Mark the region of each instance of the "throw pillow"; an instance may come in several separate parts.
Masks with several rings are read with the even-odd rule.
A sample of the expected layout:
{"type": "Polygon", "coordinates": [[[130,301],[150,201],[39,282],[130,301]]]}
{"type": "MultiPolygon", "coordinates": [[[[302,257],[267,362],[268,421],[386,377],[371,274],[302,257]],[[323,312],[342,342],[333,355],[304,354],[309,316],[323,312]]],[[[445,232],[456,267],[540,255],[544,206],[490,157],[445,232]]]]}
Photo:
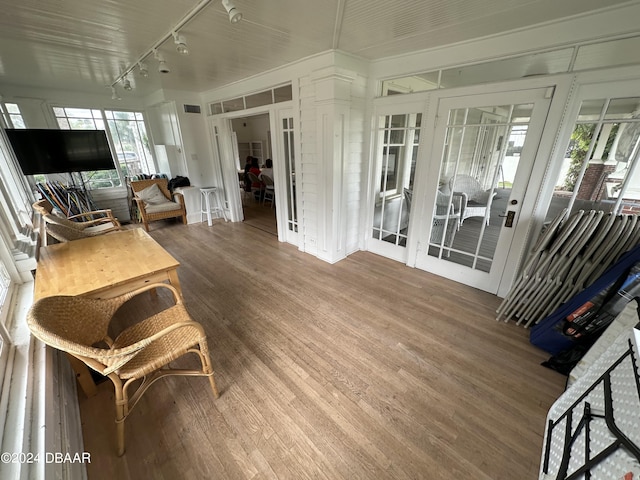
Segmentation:
{"type": "Polygon", "coordinates": [[[152,185],[138,192],[137,191],[137,196],[143,200],[146,204],[155,205],[161,204],[169,201],[164,195],[157,184],[152,184],[152,185]]]}

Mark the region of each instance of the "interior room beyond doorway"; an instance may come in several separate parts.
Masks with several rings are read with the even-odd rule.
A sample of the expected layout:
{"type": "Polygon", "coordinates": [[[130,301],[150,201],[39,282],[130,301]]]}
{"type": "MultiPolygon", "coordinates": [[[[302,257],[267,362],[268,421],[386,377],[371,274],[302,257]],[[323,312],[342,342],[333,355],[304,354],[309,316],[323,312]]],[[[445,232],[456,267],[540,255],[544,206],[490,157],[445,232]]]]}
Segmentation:
{"type": "MultiPolygon", "coordinates": [[[[251,156],[257,158],[260,168],[264,168],[266,159],[273,158],[269,114],[261,114],[252,116],[233,119],[231,121],[237,144],[239,179],[239,188],[242,188],[242,181],[246,157],[251,156]]],[[[275,209],[269,202],[256,201],[250,193],[241,191],[244,218],[244,222],[250,225],[273,234],[277,235],[277,225],[275,209]]]]}

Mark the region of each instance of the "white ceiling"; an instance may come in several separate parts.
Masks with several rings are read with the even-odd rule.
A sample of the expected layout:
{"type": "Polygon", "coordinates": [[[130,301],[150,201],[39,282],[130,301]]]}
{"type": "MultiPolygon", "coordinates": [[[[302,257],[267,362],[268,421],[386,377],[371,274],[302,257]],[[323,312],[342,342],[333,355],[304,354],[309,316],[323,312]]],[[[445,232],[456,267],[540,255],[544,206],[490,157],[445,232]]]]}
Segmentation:
{"type": "Polygon", "coordinates": [[[164,37],[198,5],[204,5],[201,11],[180,30],[185,36],[191,53],[187,56],[177,54],[171,37],[159,47],[172,72],[160,75],[153,57],[147,58],[149,78],[141,78],[136,70],[129,78],[134,88],[130,95],[144,95],[161,88],[195,91],[206,91],[323,51],[336,49],[369,59],[375,59],[483,37],[600,9],[605,2],[608,8],[631,2],[624,0],[412,0],[234,0],[244,19],[236,24],[231,24],[220,0],[28,0],[0,0],[0,95],[3,84],[103,93],[119,74],[123,65],[127,68],[164,37]]]}

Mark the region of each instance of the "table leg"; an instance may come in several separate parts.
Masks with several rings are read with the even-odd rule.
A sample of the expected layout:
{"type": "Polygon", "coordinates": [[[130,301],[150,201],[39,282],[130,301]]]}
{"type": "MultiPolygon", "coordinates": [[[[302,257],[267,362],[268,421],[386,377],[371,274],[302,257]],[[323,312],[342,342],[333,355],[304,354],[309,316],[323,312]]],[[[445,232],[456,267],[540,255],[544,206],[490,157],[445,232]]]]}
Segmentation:
{"type": "Polygon", "coordinates": [[[183,298],[183,296],[178,276],[177,272],[178,271],[174,269],[167,272],[170,283],[178,292],[180,296],[180,298],[183,298]]]}
{"type": "Polygon", "coordinates": [[[67,356],[73,369],[76,374],[76,377],[81,388],[87,397],[91,397],[97,394],[97,387],[92,377],[86,364],[72,355],[67,354],[67,356]]]}

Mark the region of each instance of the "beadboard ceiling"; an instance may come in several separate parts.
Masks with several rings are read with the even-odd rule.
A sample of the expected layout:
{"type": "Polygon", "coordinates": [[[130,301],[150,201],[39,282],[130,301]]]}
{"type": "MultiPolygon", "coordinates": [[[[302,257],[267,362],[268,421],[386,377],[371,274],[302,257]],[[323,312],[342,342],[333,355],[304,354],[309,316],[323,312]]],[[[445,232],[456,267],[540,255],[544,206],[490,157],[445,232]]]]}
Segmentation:
{"type": "Polygon", "coordinates": [[[108,87],[118,75],[171,31],[197,6],[203,7],[180,31],[186,38],[190,51],[188,56],[178,55],[172,37],[159,46],[172,72],[162,75],[154,58],[148,57],[149,78],[140,77],[136,68],[129,79],[134,89],[121,95],[146,95],[161,88],[202,92],[335,48],[370,60],[465,41],[585,13],[602,8],[605,3],[609,8],[630,2],[623,0],[422,0],[235,0],[236,7],[243,13],[243,20],[232,25],[220,1],[172,0],[0,0],[0,96],[4,84],[110,94],[108,87]]]}

